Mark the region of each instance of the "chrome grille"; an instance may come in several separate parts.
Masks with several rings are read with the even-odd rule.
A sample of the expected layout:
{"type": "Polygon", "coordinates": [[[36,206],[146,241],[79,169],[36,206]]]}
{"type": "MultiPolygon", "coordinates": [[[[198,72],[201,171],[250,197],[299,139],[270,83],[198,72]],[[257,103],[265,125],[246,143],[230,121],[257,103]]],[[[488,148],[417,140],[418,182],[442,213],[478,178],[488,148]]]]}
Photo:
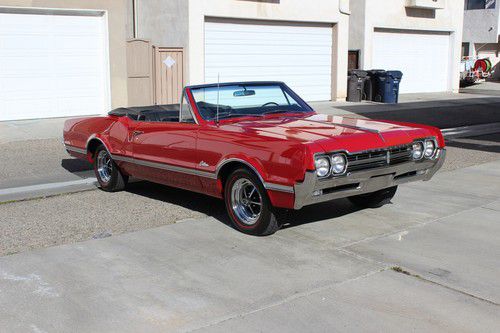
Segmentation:
{"type": "Polygon", "coordinates": [[[392,147],[385,149],[367,151],[359,153],[349,154],[347,156],[348,163],[347,172],[357,171],[397,164],[406,162],[411,160],[412,150],[412,144],[404,145],[392,147]]]}

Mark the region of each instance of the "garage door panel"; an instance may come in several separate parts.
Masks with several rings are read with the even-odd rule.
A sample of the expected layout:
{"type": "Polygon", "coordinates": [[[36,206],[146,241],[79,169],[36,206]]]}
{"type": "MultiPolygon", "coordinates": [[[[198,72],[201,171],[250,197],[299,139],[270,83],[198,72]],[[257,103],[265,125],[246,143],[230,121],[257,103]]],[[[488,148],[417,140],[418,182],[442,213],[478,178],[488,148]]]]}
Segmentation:
{"type": "MultiPolygon", "coordinates": [[[[250,66],[254,67],[255,56],[246,54],[235,57],[221,57],[220,55],[208,54],[204,57],[206,62],[215,67],[225,66],[229,67],[238,66],[250,66]]],[[[294,55],[290,56],[283,56],[277,57],[270,57],[264,62],[260,63],[260,66],[264,67],[281,66],[281,65],[286,66],[301,67],[297,59],[294,55]]],[[[331,63],[331,59],[326,59],[325,55],[308,55],[308,59],[307,68],[324,67],[330,70],[331,63]]]]}
{"type": "Polygon", "coordinates": [[[0,120],[24,119],[95,114],[106,112],[109,108],[107,44],[105,33],[105,19],[101,16],[78,16],[10,14],[0,13],[0,22],[0,87],[4,88],[0,94],[0,120]]]}
{"type": "Polygon", "coordinates": [[[317,26],[291,25],[206,22],[205,27],[205,82],[216,82],[219,73],[221,81],[276,80],[285,82],[300,95],[307,100],[330,100],[331,93],[332,29],[327,26],[317,26]]]}
{"type": "Polygon", "coordinates": [[[385,32],[374,32],[372,67],[390,70],[400,70],[404,73],[400,86],[400,93],[434,92],[445,91],[449,90],[450,35],[446,34],[385,32]]]}
{"type": "Polygon", "coordinates": [[[230,38],[236,44],[240,44],[244,45],[257,40],[261,45],[284,45],[307,46],[325,46],[325,43],[331,43],[331,36],[326,37],[322,36],[307,35],[307,38],[297,39],[297,35],[288,35],[267,33],[264,37],[262,33],[240,34],[239,35],[233,32],[233,36],[220,32],[214,32],[215,35],[209,35],[210,44],[227,44],[228,38],[230,38]],[[237,35],[237,39],[233,37],[237,35]]]}
{"type": "MultiPolygon", "coordinates": [[[[305,76],[310,77],[311,75],[316,77],[320,76],[323,78],[329,78],[329,74],[326,71],[330,69],[327,67],[315,67],[311,68],[294,66],[261,66],[258,73],[255,72],[255,68],[250,66],[246,66],[244,67],[239,67],[238,70],[239,75],[245,76],[246,75],[262,75],[266,76],[273,75],[278,75],[292,77],[301,76],[305,76]]],[[[225,66],[221,66],[217,68],[209,69],[205,72],[207,77],[213,76],[217,76],[218,71],[224,71],[225,69],[229,69],[232,67],[225,66]]]]}
{"type": "Polygon", "coordinates": [[[210,55],[223,55],[229,53],[235,55],[286,55],[294,56],[296,58],[300,56],[306,57],[311,53],[318,55],[326,55],[331,54],[331,48],[311,46],[306,48],[300,46],[290,45],[265,45],[257,43],[241,44],[240,45],[229,42],[225,44],[206,45],[205,52],[210,55]]]}

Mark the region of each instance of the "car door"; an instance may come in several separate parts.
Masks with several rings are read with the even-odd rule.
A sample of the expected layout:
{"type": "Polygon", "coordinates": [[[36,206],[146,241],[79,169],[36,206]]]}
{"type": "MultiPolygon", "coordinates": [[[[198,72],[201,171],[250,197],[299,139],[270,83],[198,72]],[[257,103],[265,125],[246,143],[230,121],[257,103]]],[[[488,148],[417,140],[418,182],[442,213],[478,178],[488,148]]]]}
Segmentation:
{"type": "Polygon", "coordinates": [[[201,183],[196,171],[197,165],[197,156],[196,145],[199,126],[193,118],[184,117],[181,121],[137,121],[137,126],[131,131],[132,151],[133,157],[136,165],[135,176],[139,178],[168,185],[196,191],[201,191],[201,183]]]}

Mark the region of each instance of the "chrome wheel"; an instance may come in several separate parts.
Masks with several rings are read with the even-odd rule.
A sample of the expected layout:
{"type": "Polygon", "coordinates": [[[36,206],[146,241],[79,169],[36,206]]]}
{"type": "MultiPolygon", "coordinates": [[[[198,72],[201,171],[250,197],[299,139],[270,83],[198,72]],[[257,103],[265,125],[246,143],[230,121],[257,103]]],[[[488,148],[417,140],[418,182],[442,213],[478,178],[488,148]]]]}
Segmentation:
{"type": "Polygon", "coordinates": [[[110,156],[106,150],[101,150],[98,154],[96,162],[97,164],[97,170],[99,177],[103,182],[107,183],[111,180],[112,174],[112,170],[113,164],[110,156]]]}
{"type": "Polygon", "coordinates": [[[240,178],[233,183],[231,190],[231,208],[241,222],[247,225],[251,225],[255,224],[261,215],[262,207],[262,198],[256,186],[248,179],[244,178],[240,178]]]}

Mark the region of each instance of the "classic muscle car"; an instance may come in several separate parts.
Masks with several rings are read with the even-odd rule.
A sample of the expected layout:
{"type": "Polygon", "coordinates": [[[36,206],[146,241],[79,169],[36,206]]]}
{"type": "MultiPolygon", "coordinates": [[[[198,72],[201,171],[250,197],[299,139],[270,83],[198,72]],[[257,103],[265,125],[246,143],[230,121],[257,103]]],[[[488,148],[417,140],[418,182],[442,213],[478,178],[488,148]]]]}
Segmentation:
{"type": "Polygon", "coordinates": [[[266,235],[274,232],[281,226],[276,217],[276,209],[299,209],[308,205],[346,197],[354,204],[364,207],[378,207],[388,202],[395,195],[398,184],[421,180],[429,180],[443,164],[445,156],[444,140],[439,128],[414,124],[367,120],[318,114],[283,82],[239,82],[188,86],[183,89],[181,104],[175,105],[158,105],[115,109],[106,116],[66,120],[64,131],[64,144],[70,155],[93,162],[97,179],[102,189],[110,192],[124,189],[130,176],[141,179],[198,192],[224,199],[229,216],[236,229],[249,234],[266,235]]]}

